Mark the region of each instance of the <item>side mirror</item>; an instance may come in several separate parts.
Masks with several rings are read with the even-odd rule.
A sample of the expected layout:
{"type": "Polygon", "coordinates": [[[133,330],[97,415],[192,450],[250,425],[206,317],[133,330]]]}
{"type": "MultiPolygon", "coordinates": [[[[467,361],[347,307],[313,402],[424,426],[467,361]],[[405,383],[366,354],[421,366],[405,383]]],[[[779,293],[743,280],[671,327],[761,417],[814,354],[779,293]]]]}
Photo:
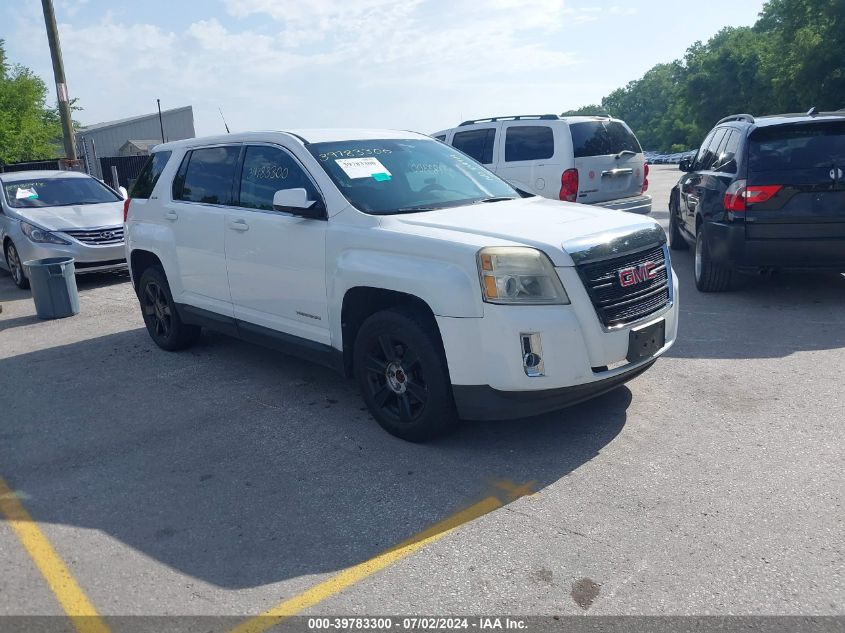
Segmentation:
{"type": "Polygon", "coordinates": [[[294,188],[276,191],[273,200],[273,207],[275,211],[286,212],[308,218],[325,218],[325,208],[321,202],[309,199],[306,189],[302,188],[294,188]]]}
{"type": "Polygon", "coordinates": [[[128,192],[126,188],[122,186],[118,186],[118,191],[123,198],[124,200],[128,199],[128,192]]]}
{"type": "Polygon", "coordinates": [[[679,165],[679,169],[684,172],[690,172],[692,167],[692,163],[691,158],[685,157],[680,160],[679,165]]]}

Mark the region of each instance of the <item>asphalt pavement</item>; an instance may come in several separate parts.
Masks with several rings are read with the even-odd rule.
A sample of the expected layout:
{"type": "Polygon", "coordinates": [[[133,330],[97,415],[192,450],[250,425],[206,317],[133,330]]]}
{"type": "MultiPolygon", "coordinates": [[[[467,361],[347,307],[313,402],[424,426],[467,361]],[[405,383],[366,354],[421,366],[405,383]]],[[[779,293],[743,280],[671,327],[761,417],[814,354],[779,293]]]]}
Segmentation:
{"type": "MultiPolygon", "coordinates": [[[[38,321],[29,292],[21,291],[0,271],[0,480],[7,485],[6,520],[0,521],[0,615],[63,614],[62,585],[51,588],[43,569],[62,565],[99,615],[225,615],[247,618],[281,605],[308,614],[595,614],[844,615],[843,490],[845,407],[845,277],[836,274],[752,277],[727,294],[705,295],[694,290],[690,253],[673,253],[673,265],[680,279],[681,324],[677,345],[642,376],[603,397],[554,414],[518,421],[464,424],[452,435],[425,445],[409,444],[385,434],[371,419],[353,386],[321,367],[216,334],[205,334],[197,348],[182,353],[161,352],[147,336],[127,275],[80,276],[81,315],[57,321],[38,321]],[[8,514],[24,508],[39,532],[16,530],[8,514]],[[54,557],[39,561],[38,533],[52,546],[54,557]]],[[[679,173],[674,166],[656,166],[650,173],[655,218],[666,226],[668,193],[679,173]]]]}

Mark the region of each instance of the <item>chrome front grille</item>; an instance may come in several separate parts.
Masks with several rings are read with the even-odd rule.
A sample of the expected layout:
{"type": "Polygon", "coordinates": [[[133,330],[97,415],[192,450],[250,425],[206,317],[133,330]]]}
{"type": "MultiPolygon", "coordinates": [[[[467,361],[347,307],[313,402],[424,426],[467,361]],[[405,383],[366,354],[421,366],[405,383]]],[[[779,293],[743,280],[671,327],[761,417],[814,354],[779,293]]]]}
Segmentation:
{"type": "Polygon", "coordinates": [[[580,264],[577,269],[596,310],[598,317],[606,327],[616,327],[626,325],[658,311],[667,305],[670,299],[670,268],[667,264],[663,245],[605,260],[580,264]]]}
{"type": "Polygon", "coordinates": [[[124,241],[123,226],[112,227],[92,229],[67,230],[63,232],[72,237],[78,241],[88,245],[105,246],[122,244],[124,241]]]}

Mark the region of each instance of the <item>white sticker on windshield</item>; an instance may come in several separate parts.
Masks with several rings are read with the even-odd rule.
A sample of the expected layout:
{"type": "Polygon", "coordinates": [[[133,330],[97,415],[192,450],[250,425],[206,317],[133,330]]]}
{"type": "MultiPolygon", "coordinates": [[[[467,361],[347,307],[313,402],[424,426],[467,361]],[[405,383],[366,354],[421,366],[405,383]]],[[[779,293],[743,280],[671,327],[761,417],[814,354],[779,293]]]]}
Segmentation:
{"type": "Polygon", "coordinates": [[[18,188],[16,194],[16,199],[20,199],[39,198],[38,194],[34,188],[18,188]]]}
{"type": "Polygon", "coordinates": [[[335,159],[335,161],[350,179],[367,178],[373,178],[379,181],[390,180],[392,175],[382,163],[376,157],[363,157],[359,158],[353,158],[335,159]]]}

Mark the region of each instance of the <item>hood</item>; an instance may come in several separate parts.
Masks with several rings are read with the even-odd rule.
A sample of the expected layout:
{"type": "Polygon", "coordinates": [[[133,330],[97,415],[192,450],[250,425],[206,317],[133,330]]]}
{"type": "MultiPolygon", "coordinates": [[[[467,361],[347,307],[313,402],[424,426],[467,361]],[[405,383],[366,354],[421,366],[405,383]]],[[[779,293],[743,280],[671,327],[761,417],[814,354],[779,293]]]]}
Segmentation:
{"type": "Polygon", "coordinates": [[[386,216],[412,230],[429,228],[488,238],[497,240],[492,246],[507,242],[535,247],[545,252],[556,266],[570,266],[587,257],[623,253],[646,245],[665,242],[665,233],[656,221],[648,217],[581,204],[560,202],[538,197],[488,203],[484,203],[415,214],[386,216]]]}
{"type": "Polygon", "coordinates": [[[15,208],[11,210],[22,220],[30,222],[48,230],[55,231],[78,229],[123,226],[123,202],[118,202],[111,203],[31,208],[15,208]]]}

